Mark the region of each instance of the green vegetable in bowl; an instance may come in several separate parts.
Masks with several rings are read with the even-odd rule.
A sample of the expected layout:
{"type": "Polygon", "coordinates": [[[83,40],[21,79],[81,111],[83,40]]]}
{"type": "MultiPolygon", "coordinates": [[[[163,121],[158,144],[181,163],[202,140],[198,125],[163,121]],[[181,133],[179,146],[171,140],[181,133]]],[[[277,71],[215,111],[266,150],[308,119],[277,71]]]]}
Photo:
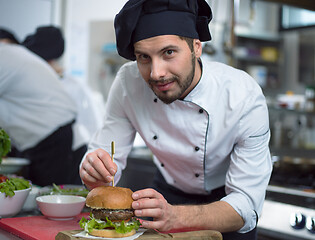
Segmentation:
{"type": "Polygon", "coordinates": [[[2,157],[5,157],[11,150],[11,142],[9,137],[7,133],[1,128],[0,129],[0,165],[2,161],[2,157]]]}
{"type": "Polygon", "coordinates": [[[83,186],[81,187],[73,187],[65,185],[57,185],[54,183],[53,182],[53,187],[50,193],[48,194],[55,195],[53,194],[70,195],[74,195],[86,197],[89,191],[83,186]]]}
{"type": "Polygon", "coordinates": [[[5,193],[6,197],[9,196],[11,197],[15,195],[14,191],[19,190],[30,188],[30,182],[22,178],[11,178],[9,179],[8,179],[4,182],[0,183],[0,192],[5,193]]]}

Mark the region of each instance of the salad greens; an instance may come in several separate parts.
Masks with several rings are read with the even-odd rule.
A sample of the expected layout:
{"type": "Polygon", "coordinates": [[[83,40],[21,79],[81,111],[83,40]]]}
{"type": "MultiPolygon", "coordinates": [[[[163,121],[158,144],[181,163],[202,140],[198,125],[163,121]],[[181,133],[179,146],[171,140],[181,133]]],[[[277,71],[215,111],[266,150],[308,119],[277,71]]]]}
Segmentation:
{"type": "Polygon", "coordinates": [[[50,192],[44,193],[43,195],[49,194],[52,195],[57,194],[70,195],[74,195],[86,197],[89,191],[84,187],[70,187],[62,185],[56,185],[54,182],[52,185],[53,187],[50,192]]]}
{"type": "Polygon", "coordinates": [[[138,219],[132,218],[131,222],[129,222],[125,223],[124,221],[118,222],[114,222],[110,221],[106,216],[106,221],[98,220],[93,217],[91,213],[90,216],[90,220],[85,219],[83,216],[79,223],[81,228],[88,232],[89,233],[94,229],[114,228],[116,232],[121,233],[126,233],[132,231],[133,229],[138,230],[140,226],[140,223],[138,219]]]}
{"type": "Polygon", "coordinates": [[[30,188],[30,182],[22,178],[12,178],[8,179],[4,182],[0,183],[0,192],[5,193],[6,198],[8,196],[10,196],[11,197],[15,195],[14,191],[19,190],[30,188]]]}
{"type": "Polygon", "coordinates": [[[7,133],[1,128],[0,129],[0,165],[2,161],[2,157],[5,157],[11,150],[11,142],[9,137],[7,133]]]}
{"type": "MultiPolygon", "coordinates": [[[[0,183],[0,192],[5,194],[6,197],[10,196],[11,197],[15,195],[14,191],[19,190],[30,188],[30,182],[22,178],[10,178],[5,180],[5,181],[0,183]]],[[[6,156],[11,150],[11,142],[9,137],[7,133],[1,128],[0,129],[0,165],[2,162],[2,158],[6,156]]]]}

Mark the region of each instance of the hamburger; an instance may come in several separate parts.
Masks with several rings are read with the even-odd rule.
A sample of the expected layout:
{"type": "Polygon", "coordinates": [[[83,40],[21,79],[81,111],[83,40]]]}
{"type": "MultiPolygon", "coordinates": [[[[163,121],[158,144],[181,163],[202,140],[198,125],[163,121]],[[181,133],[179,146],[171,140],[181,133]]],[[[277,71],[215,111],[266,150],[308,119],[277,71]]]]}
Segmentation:
{"type": "Polygon", "coordinates": [[[106,186],[96,187],[89,192],[86,198],[86,206],[91,209],[89,221],[83,217],[80,221],[80,227],[82,228],[91,235],[100,237],[113,238],[120,238],[134,235],[140,226],[140,222],[134,218],[134,211],[131,206],[133,201],[131,196],[133,192],[129,188],[106,186]]]}

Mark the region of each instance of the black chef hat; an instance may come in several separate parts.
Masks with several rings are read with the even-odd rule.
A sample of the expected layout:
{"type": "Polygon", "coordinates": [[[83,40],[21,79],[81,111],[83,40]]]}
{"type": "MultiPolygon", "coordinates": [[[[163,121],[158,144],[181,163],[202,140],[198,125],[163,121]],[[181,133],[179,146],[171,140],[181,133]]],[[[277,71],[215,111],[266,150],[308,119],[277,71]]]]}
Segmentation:
{"type": "Polygon", "coordinates": [[[14,35],[14,34],[7,30],[3,28],[1,28],[0,31],[0,39],[8,39],[12,41],[14,43],[19,44],[19,42],[15,36],[14,35]]]}
{"type": "Polygon", "coordinates": [[[208,25],[212,18],[212,13],[208,4],[203,0],[129,0],[117,15],[116,15],[114,24],[115,26],[117,49],[120,55],[130,60],[135,60],[134,49],[133,44],[138,41],[148,38],[161,35],[175,35],[197,39],[201,41],[207,41],[211,40],[211,37],[208,25]]]}
{"type": "Polygon", "coordinates": [[[64,39],[60,29],[56,27],[52,26],[42,26],[44,27],[39,27],[37,28],[35,33],[27,36],[23,43],[22,44],[30,50],[41,57],[47,61],[50,60],[57,59],[62,56],[62,55],[64,51],[64,39]]]}

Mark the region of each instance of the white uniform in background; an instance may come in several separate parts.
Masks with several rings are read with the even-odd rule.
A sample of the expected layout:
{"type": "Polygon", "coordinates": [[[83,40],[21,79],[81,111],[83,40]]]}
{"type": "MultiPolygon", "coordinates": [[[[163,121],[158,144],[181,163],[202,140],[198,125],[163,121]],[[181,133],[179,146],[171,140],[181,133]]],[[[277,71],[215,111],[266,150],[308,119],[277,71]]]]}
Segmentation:
{"type": "Polygon", "coordinates": [[[86,145],[83,139],[77,131],[74,124],[77,114],[75,103],[66,91],[54,70],[42,59],[24,47],[16,44],[0,44],[0,126],[7,132],[10,137],[12,144],[18,151],[11,154],[14,156],[29,158],[30,164],[21,175],[36,184],[42,186],[51,185],[52,183],[59,184],[82,184],[78,171],[79,164],[86,150],[86,145]]]}
{"type": "Polygon", "coordinates": [[[20,45],[0,43],[0,127],[4,128],[10,137],[14,146],[20,151],[33,147],[60,127],[72,121],[76,118],[76,110],[75,103],[67,93],[60,82],[57,75],[50,66],[39,57],[20,45]]]}
{"type": "Polygon", "coordinates": [[[81,82],[73,77],[66,75],[61,77],[61,81],[68,93],[72,98],[75,101],[78,113],[76,121],[76,125],[80,130],[85,140],[89,141],[95,132],[103,126],[104,115],[105,111],[105,105],[103,101],[102,97],[99,92],[94,92],[90,89],[88,85],[81,82]]]}

